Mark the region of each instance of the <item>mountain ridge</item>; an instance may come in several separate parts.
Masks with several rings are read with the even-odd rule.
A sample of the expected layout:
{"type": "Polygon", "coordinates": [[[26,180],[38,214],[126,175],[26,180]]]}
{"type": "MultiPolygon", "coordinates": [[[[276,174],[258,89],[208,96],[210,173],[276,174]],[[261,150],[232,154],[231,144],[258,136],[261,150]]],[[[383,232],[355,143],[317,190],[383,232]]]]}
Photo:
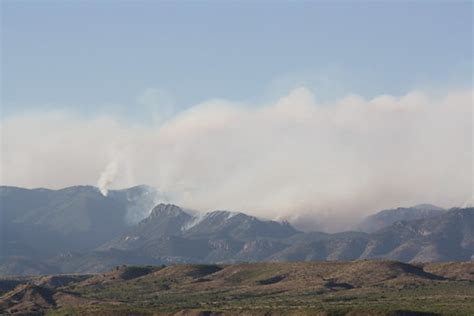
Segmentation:
{"type": "Polygon", "coordinates": [[[23,189],[0,187],[2,226],[0,245],[0,274],[20,273],[27,274],[61,272],[100,272],[121,264],[228,263],[270,261],[303,261],[326,260],[388,259],[409,262],[452,261],[474,260],[474,208],[442,210],[430,205],[425,205],[381,211],[373,216],[389,216],[390,221],[383,227],[372,232],[350,231],[336,233],[314,232],[303,232],[296,229],[289,223],[261,219],[244,213],[219,210],[206,213],[195,213],[172,204],[159,203],[155,205],[155,199],[148,200],[154,207],[143,211],[149,214],[136,224],[126,221],[127,207],[140,205],[139,200],[154,195],[145,187],[134,187],[129,189],[110,191],[108,197],[102,196],[93,186],[78,186],[63,190],[23,189]],[[429,216],[412,216],[412,212],[429,216]]]}
{"type": "Polygon", "coordinates": [[[370,233],[384,228],[398,221],[411,221],[421,219],[425,219],[438,216],[442,214],[446,211],[444,208],[429,204],[420,204],[410,207],[400,207],[393,209],[388,209],[382,210],[376,213],[363,218],[355,228],[357,230],[370,233]]]}

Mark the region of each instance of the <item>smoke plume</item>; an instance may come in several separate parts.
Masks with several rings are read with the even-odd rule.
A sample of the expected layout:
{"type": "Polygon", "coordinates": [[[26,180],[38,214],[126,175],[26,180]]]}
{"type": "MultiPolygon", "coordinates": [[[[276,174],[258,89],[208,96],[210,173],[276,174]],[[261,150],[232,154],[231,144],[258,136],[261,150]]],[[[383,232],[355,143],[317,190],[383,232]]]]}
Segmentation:
{"type": "Polygon", "coordinates": [[[118,165],[117,162],[113,161],[109,163],[101,174],[97,182],[97,186],[103,196],[107,196],[109,186],[112,184],[116,177],[118,169],[118,165]]]}
{"type": "Polygon", "coordinates": [[[337,229],[379,209],[428,203],[446,207],[459,206],[472,196],[472,90],[451,91],[442,95],[415,91],[400,97],[384,95],[369,99],[353,95],[328,103],[316,102],[313,93],[304,88],[298,88],[273,103],[257,106],[221,100],[209,100],[169,117],[158,125],[135,125],[112,116],[82,118],[68,112],[18,116],[4,119],[2,123],[3,139],[1,180],[3,184],[31,187],[43,186],[57,188],[70,185],[94,183],[100,173],[98,185],[104,195],[113,181],[113,187],[126,187],[138,184],[150,184],[168,195],[169,200],[184,207],[201,210],[223,209],[247,212],[257,216],[274,219],[285,219],[306,228],[321,226],[329,230],[337,229]],[[120,161],[120,169],[111,161],[120,161]]]}

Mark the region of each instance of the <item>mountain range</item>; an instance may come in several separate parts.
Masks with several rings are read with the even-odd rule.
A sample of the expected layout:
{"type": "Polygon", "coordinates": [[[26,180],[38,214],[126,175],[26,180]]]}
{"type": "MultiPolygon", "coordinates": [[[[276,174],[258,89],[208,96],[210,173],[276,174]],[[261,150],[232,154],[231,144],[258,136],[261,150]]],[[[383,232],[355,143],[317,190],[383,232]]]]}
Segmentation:
{"type": "Polygon", "coordinates": [[[2,186],[0,190],[0,274],[37,274],[105,271],[115,266],[125,264],[221,263],[253,262],[262,261],[295,261],[377,259],[388,259],[410,262],[457,261],[474,259],[474,208],[455,208],[446,210],[430,205],[419,205],[414,207],[385,210],[366,218],[351,231],[330,234],[322,232],[302,232],[285,222],[265,220],[241,213],[221,210],[198,215],[171,204],[155,204],[161,194],[151,187],[139,186],[128,189],[112,191],[105,197],[96,188],[89,186],[77,186],[60,190],[30,189],[2,186]]]}

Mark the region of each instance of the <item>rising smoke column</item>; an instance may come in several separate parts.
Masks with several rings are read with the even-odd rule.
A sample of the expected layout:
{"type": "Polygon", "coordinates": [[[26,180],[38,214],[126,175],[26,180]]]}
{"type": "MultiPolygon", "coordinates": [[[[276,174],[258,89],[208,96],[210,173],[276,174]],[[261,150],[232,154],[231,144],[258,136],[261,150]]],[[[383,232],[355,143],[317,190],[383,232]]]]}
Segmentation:
{"type": "Polygon", "coordinates": [[[107,196],[108,192],[108,187],[112,184],[116,177],[118,169],[118,163],[114,161],[113,161],[109,163],[101,174],[97,182],[97,185],[100,191],[103,196],[107,196]]]}

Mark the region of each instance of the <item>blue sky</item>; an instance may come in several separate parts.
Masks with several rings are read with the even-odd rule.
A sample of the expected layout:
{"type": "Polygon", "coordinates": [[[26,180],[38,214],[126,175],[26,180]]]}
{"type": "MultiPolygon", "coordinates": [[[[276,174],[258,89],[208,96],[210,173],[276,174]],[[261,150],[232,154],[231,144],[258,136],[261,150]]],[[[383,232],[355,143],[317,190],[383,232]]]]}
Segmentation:
{"type": "Polygon", "coordinates": [[[2,0],[2,97],[3,115],[8,116],[26,111],[65,108],[89,115],[101,112],[113,112],[130,115],[140,111],[139,96],[148,89],[157,89],[181,109],[211,98],[223,98],[253,103],[266,102],[286,93],[292,88],[303,85],[311,89],[319,100],[336,99],[352,93],[368,97],[384,94],[400,95],[415,89],[438,90],[472,86],[472,5],[471,1],[363,2],[240,1],[221,3],[216,1],[198,2],[122,1],[12,1],[2,0]]]}

